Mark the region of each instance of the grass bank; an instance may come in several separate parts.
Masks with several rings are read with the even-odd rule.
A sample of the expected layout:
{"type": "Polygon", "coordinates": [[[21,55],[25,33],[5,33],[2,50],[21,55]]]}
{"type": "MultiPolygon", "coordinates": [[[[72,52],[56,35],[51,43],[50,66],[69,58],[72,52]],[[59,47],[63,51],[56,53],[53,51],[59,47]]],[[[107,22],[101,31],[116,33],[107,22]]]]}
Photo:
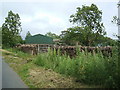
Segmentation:
{"type": "Polygon", "coordinates": [[[58,52],[49,50],[49,52],[47,53],[39,54],[34,61],[34,62],[36,65],[44,67],[48,69],[51,69],[56,72],[62,74],[66,76],[70,76],[75,77],[77,82],[80,82],[85,83],[91,85],[98,85],[103,87],[114,88],[118,88],[119,86],[118,81],[119,83],[119,79],[118,70],[119,72],[118,65],[118,48],[116,47],[113,48],[113,53],[112,57],[104,57],[101,53],[97,53],[93,55],[91,53],[79,52],[79,50],[78,49],[77,56],[77,57],[71,59],[69,56],[65,55],[61,56],[60,53],[59,49],[58,52]]]}
{"type": "MultiPolygon", "coordinates": [[[[18,74],[28,87],[33,88],[97,88],[101,86],[93,85],[89,85],[82,83],[76,81],[76,78],[69,76],[63,75],[54,71],[51,69],[45,68],[43,65],[42,67],[35,64],[34,64],[37,56],[30,55],[22,52],[18,50],[14,49],[10,48],[12,49],[6,49],[6,50],[2,52],[2,56],[4,57],[5,62],[7,62],[11,68],[12,67],[18,74]]],[[[41,54],[44,55],[46,54],[41,54]]],[[[52,65],[51,63],[50,65],[52,65]]]]}

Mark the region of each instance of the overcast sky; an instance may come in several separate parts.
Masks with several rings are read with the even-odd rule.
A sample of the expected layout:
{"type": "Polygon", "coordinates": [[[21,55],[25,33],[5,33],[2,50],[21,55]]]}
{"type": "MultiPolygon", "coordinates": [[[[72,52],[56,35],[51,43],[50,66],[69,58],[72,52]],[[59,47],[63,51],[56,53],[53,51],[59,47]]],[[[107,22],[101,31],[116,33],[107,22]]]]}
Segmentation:
{"type": "Polygon", "coordinates": [[[5,19],[3,18],[7,17],[8,12],[11,10],[15,13],[18,13],[21,19],[22,26],[22,30],[21,35],[23,38],[25,37],[27,32],[28,32],[29,30],[32,35],[39,34],[45,34],[48,32],[50,32],[55,33],[59,35],[61,32],[62,31],[67,29],[68,28],[73,26],[69,21],[69,19],[70,15],[75,13],[77,7],[82,7],[82,5],[90,5],[93,3],[97,5],[100,11],[101,9],[103,13],[102,16],[102,21],[104,24],[106,32],[108,37],[115,38],[113,35],[118,33],[118,30],[117,25],[116,25],[112,23],[111,22],[113,16],[118,16],[118,10],[117,6],[118,0],[113,0],[115,1],[110,0],[105,2],[105,0],[101,0],[100,2],[94,2],[94,0],[91,1],[93,2],[82,2],[83,0],[79,1],[81,0],[75,2],[74,0],[68,0],[60,1],[58,0],[58,2],[53,0],[49,0],[44,2],[35,2],[32,0],[32,2],[0,2],[0,9],[1,7],[0,13],[2,13],[2,15],[0,17],[0,26],[1,26],[5,19]]]}

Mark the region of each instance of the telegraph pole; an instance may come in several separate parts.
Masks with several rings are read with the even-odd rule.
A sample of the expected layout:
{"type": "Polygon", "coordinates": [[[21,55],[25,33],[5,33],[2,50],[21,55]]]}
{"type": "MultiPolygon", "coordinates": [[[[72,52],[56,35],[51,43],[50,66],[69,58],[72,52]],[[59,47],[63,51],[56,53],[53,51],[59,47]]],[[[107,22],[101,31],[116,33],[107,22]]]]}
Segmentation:
{"type": "Polygon", "coordinates": [[[119,0],[118,5],[118,39],[120,42],[120,0],[119,0]]]}

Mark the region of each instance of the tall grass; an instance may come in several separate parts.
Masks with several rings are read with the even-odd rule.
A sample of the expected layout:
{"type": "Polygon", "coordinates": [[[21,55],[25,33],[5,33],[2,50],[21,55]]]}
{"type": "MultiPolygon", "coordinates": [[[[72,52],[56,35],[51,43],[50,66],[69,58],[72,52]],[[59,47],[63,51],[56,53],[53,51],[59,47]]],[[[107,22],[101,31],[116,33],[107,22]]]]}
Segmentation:
{"type": "Polygon", "coordinates": [[[31,56],[27,53],[24,53],[24,52],[16,48],[6,48],[5,50],[12,52],[14,55],[19,57],[27,59],[25,58],[29,57],[31,56]]]}
{"type": "Polygon", "coordinates": [[[38,55],[35,60],[35,64],[42,66],[49,69],[52,69],[57,72],[61,74],[63,74],[67,76],[71,76],[76,78],[77,80],[78,81],[89,84],[100,85],[104,86],[105,87],[118,87],[117,81],[118,83],[118,77],[119,77],[117,72],[118,70],[118,55],[115,48],[113,51],[115,51],[114,52],[112,57],[102,57],[104,56],[100,53],[102,52],[98,53],[90,54],[92,53],[80,52],[77,48],[77,57],[71,59],[69,56],[65,55],[60,55],[60,51],[56,52],[56,50],[51,51],[49,48],[48,53],[43,53],[38,55]]]}

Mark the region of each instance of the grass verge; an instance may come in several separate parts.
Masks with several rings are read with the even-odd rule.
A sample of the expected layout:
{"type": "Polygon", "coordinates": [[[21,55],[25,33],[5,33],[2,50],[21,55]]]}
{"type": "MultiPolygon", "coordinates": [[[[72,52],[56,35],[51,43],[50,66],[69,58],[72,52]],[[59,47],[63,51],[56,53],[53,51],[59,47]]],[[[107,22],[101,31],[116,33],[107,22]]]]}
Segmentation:
{"type": "Polygon", "coordinates": [[[51,69],[46,68],[38,66],[39,65],[34,64],[35,60],[34,62],[36,56],[33,56],[22,52],[17,50],[9,49],[9,52],[12,51],[12,55],[11,53],[3,52],[2,54],[4,58],[5,62],[7,62],[11,68],[12,67],[18,74],[28,87],[33,88],[97,88],[100,86],[94,85],[89,85],[78,82],[76,82],[76,78],[71,77],[69,76],[65,76],[55,72],[51,69]]]}

